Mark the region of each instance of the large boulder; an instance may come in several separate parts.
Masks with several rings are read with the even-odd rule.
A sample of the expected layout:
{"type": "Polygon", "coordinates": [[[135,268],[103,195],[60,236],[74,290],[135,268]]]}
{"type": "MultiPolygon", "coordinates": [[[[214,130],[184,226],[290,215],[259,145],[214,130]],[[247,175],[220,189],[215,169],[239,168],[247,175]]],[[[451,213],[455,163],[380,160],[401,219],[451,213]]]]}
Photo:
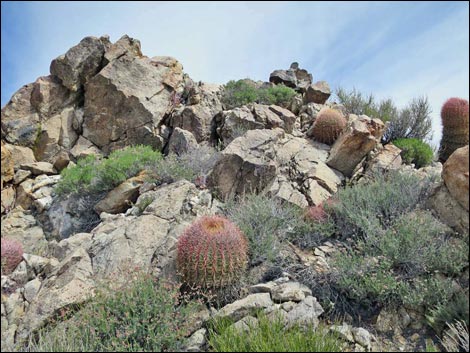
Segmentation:
{"type": "Polygon", "coordinates": [[[273,71],[270,75],[269,82],[276,84],[283,84],[287,86],[295,89],[301,92],[305,92],[307,88],[312,82],[313,79],[311,74],[307,70],[303,69],[299,69],[299,63],[293,62],[288,70],[277,70],[273,71]]]}
{"type": "Polygon", "coordinates": [[[103,57],[107,47],[110,45],[108,37],[97,38],[90,36],[81,40],[80,43],[70,49],[64,54],[53,60],[50,67],[50,73],[60,79],[63,85],[72,91],[77,91],[92,77],[99,72],[102,66],[103,57]]]}
{"type": "Polygon", "coordinates": [[[328,167],[325,163],[328,155],[329,146],[312,141],[286,134],[279,128],[270,130],[264,129],[248,131],[243,135],[232,141],[222,152],[219,160],[213,169],[209,177],[209,186],[214,189],[217,195],[223,199],[246,193],[257,193],[266,191],[274,196],[302,207],[319,204],[330,197],[342,182],[344,178],[341,173],[328,167]]]}
{"type": "MultiPolygon", "coordinates": [[[[163,121],[172,108],[172,96],[183,82],[182,66],[174,59],[166,57],[158,57],[152,58],[136,56],[133,51],[126,51],[124,55],[116,57],[110,62],[86,84],[85,93],[85,105],[83,127],[83,136],[96,145],[106,153],[133,144],[147,144],[159,149],[163,147],[163,142],[158,130],[163,121]]],[[[129,40],[123,37],[109,49],[111,50],[129,40]]]]}
{"type": "MultiPolygon", "coordinates": [[[[10,151],[13,162],[13,166],[15,171],[21,170],[21,165],[34,163],[37,161],[31,148],[14,145],[8,143],[3,146],[9,151],[10,151]]],[[[2,164],[3,167],[3,161],[2,164]]]]}
{"type": "Polygon", "coordinates": [[[199,147],[199,146],[194,136],[191,132],[176,127],[173,131],[170,138],[168,142],[168,152],[173,153],[177,155],[181,155],[188,152],[193,150],[199,147]]]}
{"type": "Polygon", "coordinates": [[[1,144],[1,189],[3,189],[4,182],[5,183],[11,181],[14,177],[14,163],[11,152],[6,146],[2,139],[1,144]]]}
{"type": "Polygon", "coordinates": [[[358,117],[354,115],[350,115],[349,123],[347,128],[334,143],[330,152],[330,155],[327,161],[328,166],[338,170],[346,176],[351,177],[361,160],[379,144],[385,128],[385,124],[380,119],[372,119],[364,115],[358,117]]]}
{"type": "Polygon", "coordinates": [[[31,95],[31,104],[36,110],[40,116],[42,121],[46,120],[50,117],[54,116],[60,113],[65,107],[74,105],[78,101],[79,93],[71,91],[62,85],[59,78],[51,75],[49,76],[44,76],[40,77],[33,83],[33,87],[31,95]]]}
{"type": "Polygon", "coordinates": [[[212,121],[215,115],[222,110],[222,104],[220,98],[222,85],[202,83],[196,84],[192,83],[185,83],[191,88],[187,88],[188,92],[187,105],[176,107],[170,119],[170,126],[176,128],[180,128],[188,131],[192,133],[198,142],[206,141],[210,139],[212,132],[212,121]]]}
{"type": "Polygon", "coordinates": [[[462,234],[469,234],[469,213],[450,193],[445,184],[442,183],[441,185],[434,189],[428,200],[428,206],[434,210],[441,221],[462,234]]]}
{"type": "MultiPolygon", "coordinates": [[[[144,270],[152,269],[157,274],[175,276],[176,241],[183,231],[196,216],[193,206],[193,200],[204,191],[198,191],[194,184],[185,181],[182,181],[162,186],[153,191],[147,192],[141,195],[127,216],[122,214],[116,215],[106,215],[102,223],[91,231],[92,240],[88,250],[93,262],[93,269],[97,276],[105,276],[126,266],[137,266],[144,270]]],[[[205,208],[204,212],[210,213],[211,197],[205,208]]]]}
{"type": "Polygon", "coordinates": [[[288,133],[292,133],[296,117],[293,113],[286,109],[275,105],[264,105],[255,103],[240,107],[237,107],[231,110],[221,112],[215,118],[217,137],[226,145],[249,130],[282,128],[288,133]]]}
{"type": "Polygon", "coordinates": [[[64,109],[58,114],[50,118],[41,125],[41,131],[36,141],[35,148],[35,156],[38,160],[47,161],[54,163],[61,151],[67,151],[71,149],[78,139],[78,135],[73,128],[73,123],[75,116],[75,110],[72,106],[64,109]]]}
{"type": "Polygon", "coordinates": [[[324,104],[331,95],[331,91],[329,86],[326,81],[319,81],[314,84],[310,85],[306,88],[305,97],[305,104],[311,103],[324,104]]]}
{"type": "Polygon", "coordinates": [[[453,152],[443,166],[442,177],[445,184],[450,193],[465,210],[469,211],[469,145],[458,149],[453,152]]]}
{"type": "Polygon", "coordinates": [[[1,111],[1,126],[2,136],[6,141],[10,143],[24,146],[33,147],[40,127],[39,124],[40,120],[39,115],[31,103],[31,96],[34,84],[27,84],[18,90],[12,97],[5,107],[3,107],[1,111]]]}
{"type": "Polygon", "coordinates": [[[102,212],[110,213],[113,214],[125,212],[137,199],[139,195],[139,190],[140,186],[144,183],[145,174],[140,174],[140,175],[130,178],[119,185],[108,193],[105,198],[98,202],[94,207],[95,211],[99,214],[102,212]]]}
{"type": "Polygon", "coordinates": [[[47,247],[47,242],[43,230],[31,212],[25,211],[20,208],[15,208],[4,217],[2,218],[1,225],[1,232],[2,236],[11,238],[21,242],[25,253],[34,254],[42,253],[47,247]]]}
{"type": "Polygon", "coordinates": [[[275,84],[283,84],[288,87],[295,88],[297,87],[297,78],[293,69],[288,69],[290,70],[275,70],[270,74],[269,81],[275,84]]]}
{"type": "Polygon", "coordinates": [[[230,198],[238,194],[257,192],[261,191],[272,184],[277,174],[277,166],[274,159],[276,151],[273,145],[284,136],[284,132],[281,128],[271,130],[253,130],[247,131],[244,135],[233,140],[222,152],[219,160],[214,167],[208,179],[208,184],[213,187],[220,198],[225,199],[230,198]]]}
{"type": "Polygon", "coordinates": [[[390,170],[395,170],[400,168],[402,164],[401,151],[399,148],[392,144],[388,144],[382,147],[384,148],[379,148],[377,152],[367,163],[367,172],[369,173],[384,172],[390,170]]]}
{"type": "Polygon", "coordinates": [[[59,309],[82,303],[91,297],[94,293],[95,284],[93,278],[92,264],[89,256],[83,248],[78,248],[77,250],[64,259],[42,284],[40,290],[31,302],[19,327],[17,333],[19,342],[25,339],[32,333],[43,326],[59,309]]]}

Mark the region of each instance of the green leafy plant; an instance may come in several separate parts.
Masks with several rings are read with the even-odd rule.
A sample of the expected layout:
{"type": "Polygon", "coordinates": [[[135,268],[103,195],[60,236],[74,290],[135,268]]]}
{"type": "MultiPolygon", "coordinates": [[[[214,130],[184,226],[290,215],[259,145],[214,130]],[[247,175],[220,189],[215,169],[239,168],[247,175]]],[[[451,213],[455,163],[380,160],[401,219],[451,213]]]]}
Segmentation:
{"type": "Polygon", "coordinates": [[[404,138],[395,140],[392,143],[396,146],[402,150],[401,155],[403,161],[407,164],[413,163],[417,169],[428,165],[432,162],[434,153],[430,145],[418,139],[414,138],[404,138]]]}
{"type": "Polygon", "coordinates": [[[248,259],[247,251],[248,247],[247,240],[238,227],[226,218],[219,216],[203,216],[186,229],[183,234],[179,237],[177,247],[177,264],[178,272],[181,276],[183,282],[191,287],[212,288],[218,288],[226,286],[238,280],[240,275],[245,271],[248,259]]]}
{"type": "Polygon", "coordinates": [[[337,352],[341,351],[341,342],[339,338],[335,333],[329,332],[326,328],[321,326],[316,328],[309,325],[302,327],[297,325],[287,329],[284,328],[284,324],[279,317],[271,319],[262,314],[258,315],[258,324],[252,326],[247,330],[242,331],[235,329],[231,320],[217,320],[213,322],[209,329],[209,345],[213,351],[218,352],[337,352]]]}
{"type": "Polygon", "coordinates": [[[346,109],[347,113],[360,115],[364,114],[370,117],[380,119],[385,122],[390,122],[382,138],[383,142],[386,143],[401,138],[416,138],[422,140],[430,140],[432,133],[431,108],[427,97],[420,97],[412,99],[403,109],[398,109],[395,103],[390,99],[386,99],[378,101],[372,94],[366,95],[355,89],[348,91],[340,87],[335,91],[339,101],[346,109]]]}
{"type": "Polygon", "coordinates": [[[128,274],[128,279],[133,278],[118,286],[110,283],[102,286],[92,300],[86,304],[67,321],[42,329],[36,337],[32,336],[27,351],[48,351],[52,352],[69,351],[86,351],[90,352],[103,351],[148,352],[177,351],[181,349],[184,341],[194,323],[192,319],[199,308],[198,303],[186,303],[179,295],[178,288],[170,283],[155,279],[148,275],[133,272],[128,274]]]}
{"type": "Polygon", "coordinates": [[[242,79],[244,80],[230,81],[225,85],[222,101],[226,109],[230,109],[251,103],[268,104],[266,105],[275,104],[287,108],[291,102],[296,93],[293,89],[283,85],[269,86],[261,86],[249,79],[242,79]]]}
{"type": "Polygon", "coordinates": [[[93,155],[91,155],[79,160],[75,166],[69,168],[65,168],[61,173],[61,178],[56,188],[56,192],[60,195],[82,192],[87,193],[96,193],[112,189],[127,179],[136,175],[148,166],[156,163],[162,159],[161,152],[153,151],[150,146],[132,146],[113,152],[106,158],[102,159],[98,159],[93,155]]]}
{"type": "Polygon", "coordinates": [[[416,208],[428,195],[432,181],[432,177],[422,179],[410,173],[404,173],[397,171],[392,171],[386,174],[376,174],[367,182],[352,186],[339,190],[335,198],[338,201],[331,205],[334,214],[337,233],[344,237],[366,237],[371,234],[380,233],[390,226],[392,222],[400,216],[416,208]]]}
{"type": "Polygon", "coordinates": [[[287,240],[304,244],[307,246],[315,244],[318,245],[324,234],[314,232],[317,228],[309,221],[304,216],[304,211],[300,208],[287,203],[283,203],[279,200],[260,194],[249,194],[237,200],[232,200],[226,204],[225,213],[242,231],[246,236],[249,242],[250,265],[255,265],[261,263],[273,263],[279,253],[282,243],[287,240]]]}

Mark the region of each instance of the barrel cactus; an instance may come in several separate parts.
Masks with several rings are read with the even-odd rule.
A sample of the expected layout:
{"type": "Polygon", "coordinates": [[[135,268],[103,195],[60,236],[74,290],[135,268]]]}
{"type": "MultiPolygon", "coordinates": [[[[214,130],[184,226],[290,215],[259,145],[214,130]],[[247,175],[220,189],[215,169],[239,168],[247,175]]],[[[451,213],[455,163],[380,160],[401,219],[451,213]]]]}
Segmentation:
{"type": "Polygon", "coordinates": [[[1,266],[2,274],[8,274],[12,272],[18,265],[22,260],[23,253],[23,249],[22,244],[18,241],[13,239],[2,237],[1,240],[1,266]]]}
{"type": "Polygon", "coordinates": [[[234,223],[223,217],[219,216],[204,216],[197,220],[185,230],[178,240],[177,249],[177,263],[178,271],[184,283],[192,287],[199,287],[204,289],[211,288],[220,288],[235,282],[246,268],[248,260],[248,243],[246,238],[234,223]]]}
{"type": "Polygon", "coordinates": [[[346,120],[340,112],[336,110],[328,108],[324,108],[319,112],[313,125],[311,131],[311,135],[314,139],[318,141],[329,145],[333,144],[343,130],[346,126],[346,120]]]}
{"type": "Polygon", "coordinates": [[[439,160],[444,163],[454,151],[469,144],[469,103],[467,100],[459,98],[449,98],[444,104],[441,111],[441,117],[443,129],[439,153],[439,160]]]}

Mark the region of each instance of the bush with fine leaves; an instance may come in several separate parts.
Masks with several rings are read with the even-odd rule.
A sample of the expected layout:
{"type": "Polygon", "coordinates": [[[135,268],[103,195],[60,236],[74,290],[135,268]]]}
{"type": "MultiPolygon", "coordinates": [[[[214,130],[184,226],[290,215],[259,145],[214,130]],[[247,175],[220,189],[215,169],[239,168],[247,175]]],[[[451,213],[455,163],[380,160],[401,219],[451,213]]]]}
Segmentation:
{"type": "Polygon", "coordinates": [[[185,337],[191,332],[192,319],[195,313],[200,307],[195,303],[185,304],[179,296],[177,286],[157,280],[145,274],[128,273],[129,277],[136,277],[119,287],[107,285],[100,289],[95,297],[80,310],[74,314],[72,318],[55,326],[47,327],[41,330],[36,337],[31,337],[29,344],[28,351],[40,351],[59,352],[63,351],[110,352],[114,351],[137,352],[152,352],[175,351],[182,349],[185,337]]]}
{"type": "Polygon", "coordinates": [[[261,86],[254,82],[248,79],[243,79],[245,80],[229,81],[225,86],[222,101],[224,103],[225,109],[231,109],[251,103],[257,103],[270,105],[273,104],[287,108],[291,102],[296,93],[293,89],[283,85],[269,86],[261,86]]]}
{"type": "Polygon", "coordinates": [[[424,167],[431,164],[433,159],[434,154],[432,148],[426,143],[418,139],[414,138],[403,138],[392,141],[392,143],[396,146],[402,150],[401,155],[403,161],[407,164],[414,164],[416,168],[424,167]]]}
{"type": "Polygon", "coordinates": [[[394,220],[416,208],[419,203],[425,200],[431,189],[432,178],[428,177],[423,180],[417,176],[410,173],[404,173],[397,171],[392,171],[386,174],[376,174],[367,182],[339,190],[335,197],[337,201],[331,205],[335,215],[337,233],[343,237],[367,237],[371,234],[381,232],[392,224],[394,220]]]}
{"type": "Polygon", "coordinates": [[[423,141],[430,139],[432,135],[431,108],[427,97],[420,97],[412,99],[403,109],[399,109],[391,99],[385,99],[378,101],[372,94],[366,95],[355,89],[348,91],[340,87],[336,91],[336,95],[340,103],[345,106],[347,112],[351,114],[355,114],[359,115],[364,114],[373,118],[378,118],[385,122],[390,122],[381,140],[386,143],[399,138],[416,138],[423,141]]]}

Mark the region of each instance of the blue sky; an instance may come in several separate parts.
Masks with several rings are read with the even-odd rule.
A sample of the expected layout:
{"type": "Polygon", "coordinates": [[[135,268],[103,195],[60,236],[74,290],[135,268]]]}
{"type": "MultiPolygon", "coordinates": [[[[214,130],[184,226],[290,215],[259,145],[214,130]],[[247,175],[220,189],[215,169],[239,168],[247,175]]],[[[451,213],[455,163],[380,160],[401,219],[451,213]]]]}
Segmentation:
{"type": "Polygon", "coordinates": [[[327,80],[333,89],[341,85],[346,88],[354,87],[366,93],[373,93],[380,98],[393,98],[400,107],[415,97],[427,94],[433,109],[434,144],[438,144],[441,132],[439,112],[444,101],[451,96],[469,98],[469,2],[447,2],[274,2],[270,3],[242,2],[31,2],[1,2],[1,106],[5,105],[16,90],[40,76],[48,74],[51,60],[66,51],[86,36],[109,34],[113,42],[125,34],[140,40],[144,54],[151,56],[164,55],[175,56],[183,65],[185,70],[193,79],[223,84],[229,80],[248,77],[258,80],[268,80],[270,72],[275,69],[288,68],[291,62],[296,61],[314,75],[314,80],[327,80]]]}

